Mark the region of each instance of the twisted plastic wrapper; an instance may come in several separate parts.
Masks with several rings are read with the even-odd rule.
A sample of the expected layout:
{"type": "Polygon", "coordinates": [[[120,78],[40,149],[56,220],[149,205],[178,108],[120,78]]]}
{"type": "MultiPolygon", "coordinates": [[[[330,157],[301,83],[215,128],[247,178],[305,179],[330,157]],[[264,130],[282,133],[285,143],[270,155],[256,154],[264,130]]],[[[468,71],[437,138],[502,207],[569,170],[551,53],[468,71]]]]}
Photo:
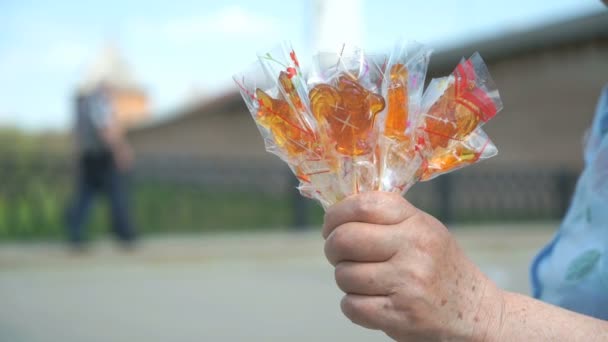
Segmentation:
{"type": "Polygon", "coordinates": [[[502,108],[498,92],[480,55],[474,54],[470,59],[461,61],[451,75],[438,79],[433,79],[423,94],[426,73],[431,50],[417,43],[400,43],[388,54],[370,55],[355,47],[344,46],[336,53],[319,53],[314,57],[308,76],[304,76],[295,52],[288,44],[260,56],[250,70],[234,75],[234,79],[264,140],[267,151],[278,156],[287,163],[300,182],[299,189],[302,195],[319,201],[326,208],[350,195],[366,191],[386,191],[404,193],[419,180],[423,181],[493,156],[497,153],[497,149],[480,127],[502,108]]]}

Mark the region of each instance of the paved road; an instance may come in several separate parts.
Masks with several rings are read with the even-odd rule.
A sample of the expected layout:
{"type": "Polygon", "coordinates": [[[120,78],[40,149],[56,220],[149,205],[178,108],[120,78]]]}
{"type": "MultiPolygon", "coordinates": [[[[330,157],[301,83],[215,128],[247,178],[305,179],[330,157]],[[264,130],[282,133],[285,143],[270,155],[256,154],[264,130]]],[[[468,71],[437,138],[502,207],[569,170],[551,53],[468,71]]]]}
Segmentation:
{"type": "MultiPolygon", "coordinates": [[[[0,341],[28,342],[135,341],[380,341],[388,340],[383,334],[354,326],[341,315],[338,305],[341,295],[334,285],[332,270],[322,257],[322,241],[317,232],[299,234],[277,233],[262,233],[233,236],[222,235],[204,236],[155,237],[145,240],[137,250],[130,252],[121,251],[107,241],[96,244],[89,253],[79,256],[69,255],[60,244],[0,244],[0,341]]],[[[536,250],[551,237],[551,225],[537,225],[466,228],[455,230],[457,237],[474,261],[503,287],[524,293],[528,292],[527,265],[536,250]]]]}

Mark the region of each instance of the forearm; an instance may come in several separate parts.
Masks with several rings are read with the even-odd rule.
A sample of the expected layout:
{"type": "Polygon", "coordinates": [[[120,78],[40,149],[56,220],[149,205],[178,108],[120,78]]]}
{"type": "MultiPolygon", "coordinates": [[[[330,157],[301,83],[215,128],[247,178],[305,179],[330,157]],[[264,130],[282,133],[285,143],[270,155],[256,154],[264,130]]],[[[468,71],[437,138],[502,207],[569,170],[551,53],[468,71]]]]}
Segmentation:
{"type": "Polygon", "coordinates": [[[118,156],[126,154],[124,153],[129,153],[131,148],[127,141],[121,138],[114,140],[111,144],[109,144],[111,152],[115,157],[118,156]]]}
{"type": "Polygon", "coordinates": [[[520,294],[503,291],[503,298],[502,313],[497,313],[493,331],[487,337],[486,341],[583,341],[587,342],[608,340],[608,322],[586,316],[551,305],[520,294]]]}
{"type": "Polygon", "coordinates": [[[115,125],[110,125],[101,130],[101,136],[105,143],[113,151],[122,149],[126,144],[126,143],[123,137],[122,132],[118,126],[114,124],[115,125]]]}
{"type": "Polygon", "coordinates": [[[110,150],[116,162],[119,169],[125,170],[130,168],[132,163],[132,152],[130,146],[124,137],[121,130],[116,126],[111,126],[103,130],[102,134],[103,138],[110,150]]]}

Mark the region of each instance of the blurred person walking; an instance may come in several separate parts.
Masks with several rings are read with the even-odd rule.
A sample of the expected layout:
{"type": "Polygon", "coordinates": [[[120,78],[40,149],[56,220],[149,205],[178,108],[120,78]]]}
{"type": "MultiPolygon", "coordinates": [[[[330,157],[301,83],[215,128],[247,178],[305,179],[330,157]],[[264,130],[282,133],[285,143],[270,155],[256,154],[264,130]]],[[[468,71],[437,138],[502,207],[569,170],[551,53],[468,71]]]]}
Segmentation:
{"type": "Polygon", "coordinates": [[[74,131],[76,147],[78,170],[78,175],[76,179],[74,200],[68,210],[67,225],[67,230],[69,241],[73,247],[79,249],[83,247],[86,240],[85,226],[94,197],[98,194],[104,194],[109,200],[113,231],[117,239],[126,247],[132,246],[135,238],[135,233],[129,217],[128,202],[127,175],[132,166],[133,160],[132,150],[125,138],[124,131],[117,119],[111,101],[109,88],[102,83],[90,92],[83,94],[79,94],[76,103],[76,122],[74,131]]]}

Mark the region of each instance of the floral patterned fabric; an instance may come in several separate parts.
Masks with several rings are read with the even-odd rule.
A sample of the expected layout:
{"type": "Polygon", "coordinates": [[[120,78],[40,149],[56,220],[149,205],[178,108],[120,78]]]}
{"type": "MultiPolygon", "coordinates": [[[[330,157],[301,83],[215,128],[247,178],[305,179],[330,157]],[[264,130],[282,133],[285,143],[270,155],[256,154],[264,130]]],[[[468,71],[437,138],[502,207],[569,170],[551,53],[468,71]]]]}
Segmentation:
{"type": "Polygon", "coordinates": [[[608,319],[608,84],[600,97],[592,126],[587,133],[584,153],[585,161],[585,168],[578,181],[574,195],[566,216],[552,242],[543,249],[534,260],[531,269],[531,278],[534,297],[567,309],[606,320],[608,319]]]}

